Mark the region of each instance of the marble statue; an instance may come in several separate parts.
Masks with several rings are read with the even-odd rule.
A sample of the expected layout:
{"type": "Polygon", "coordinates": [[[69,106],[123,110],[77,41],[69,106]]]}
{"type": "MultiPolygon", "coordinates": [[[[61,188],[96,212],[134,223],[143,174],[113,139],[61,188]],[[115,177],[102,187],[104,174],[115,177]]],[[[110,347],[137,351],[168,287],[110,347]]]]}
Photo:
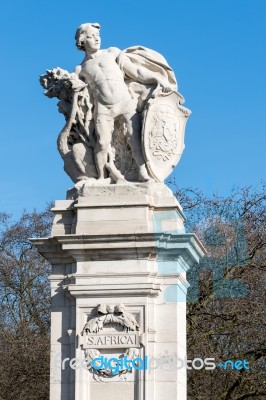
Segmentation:
{"type": "Polygon", "coordinates": [[[96,23],[84,23],[76,30],[76,48],[85,52],[85,57],[81,64],[71,73],[58,67],[47,71],[40,78],[41,85],[45,88],[45,95],[51,98],[57,96],[59,112],[63,113],[66,123],[57,140],[58,149],[64,161],[64,169],[74,183],[80,185],[84,183],[93,185],[138,182],[163,182],[178,162],[184,149],[184,137],[185,125],[190,111],[182,106],[184,99],[178,92],[174,73],[162,55],[150,49],[140,46],[131,47],[122,51],[117,48],[100,49],[100,25],[96,23]]]}
{"type": "Polygon", "coordinates": [[[122,50],[112,47],[101,50],[100,27],[99,23],[85,23],[77,29],[75,38],[77,48],[86,54],[83,60],[71,73],[59,67],[48,70],[39,78],[47,97],[59,99],[58,106],[66,121],[57,139],[58,149],[63,160],[65,170],[74,183],[74,187],[67,191],[67,200],[57,200],[52,210],[55,215],[50,236],[31,240],[41,253],[52,265],[50,277],[51,287],[51,333],[50,400],[120,400],[124,399],[151,400],[166,398],[180,400],[186,400],[187,369],[185,363],[177,367],[175,362],[186,359],[186,296],[187,288],[186,271],[206,253],[195,234],[185,232],[183,211],[174,194],[163,182],[179,161],[183,151],[185,127],[190,111],[182,106],[184,100],[178,91],[174,73],[163,56],[155,51],[139,45],[122,50]]]}

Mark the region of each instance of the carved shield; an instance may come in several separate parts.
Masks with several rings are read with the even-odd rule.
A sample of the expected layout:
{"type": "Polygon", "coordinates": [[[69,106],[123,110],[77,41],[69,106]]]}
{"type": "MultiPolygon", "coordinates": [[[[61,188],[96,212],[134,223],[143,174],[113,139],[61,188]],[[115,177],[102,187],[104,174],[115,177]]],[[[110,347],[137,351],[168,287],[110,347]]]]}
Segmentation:
{"type": "Polygon", "coordinates": [[[184,138],[186,122],[191,112],[180,104],[185,100],[180,94],[175,92],[165,94],[161,92],[154,98],[150,99],[144,112],[142,135],[142,146],[144,156],[148,170],[151,176],[158,181],[163,182],[166,177],[171,173],[173,169],[179,161],[184,149],[184,138]]]}

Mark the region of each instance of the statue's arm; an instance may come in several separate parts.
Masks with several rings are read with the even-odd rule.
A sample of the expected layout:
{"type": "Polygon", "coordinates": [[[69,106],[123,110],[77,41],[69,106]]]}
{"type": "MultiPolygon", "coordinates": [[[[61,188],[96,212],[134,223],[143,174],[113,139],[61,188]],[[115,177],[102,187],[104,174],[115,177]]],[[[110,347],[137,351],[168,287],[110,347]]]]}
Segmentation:
{"type": "Polygon", "coordinates": [[[112,53],[116,59],[118,58],[121,53],[121,50],[119,48],[115,47],[110,47],[108,50],[108,52],[112,53]]]}
{"type": "Polygon", "coordinates": [[[123,70],[127,76],[144,84],[150,84],[155,83],[157,82],[154,76],[147,71],[142,67],[141,66],[137,66],[128,59],[125,55],[123,62],[123,70]]]}
{"type": "Polygon", "coordinates": [[[132,62],[128,57],[124,55],[123,64],[123,70],[126,75],[133,80],[143,84],[156,84],[162,86],[163,90],[169,87],[169,83],[168,83],[167,79],[165,79],[160,75],[147,68],[143,67],[140,64],[139,66],[132,62]]]}
{"type": "Polygon", "coordinates": [[[75,68],[74,72],[79,76],[81,71],[81,67],[82,69],[81,65],[79,65],[75,68]]]}

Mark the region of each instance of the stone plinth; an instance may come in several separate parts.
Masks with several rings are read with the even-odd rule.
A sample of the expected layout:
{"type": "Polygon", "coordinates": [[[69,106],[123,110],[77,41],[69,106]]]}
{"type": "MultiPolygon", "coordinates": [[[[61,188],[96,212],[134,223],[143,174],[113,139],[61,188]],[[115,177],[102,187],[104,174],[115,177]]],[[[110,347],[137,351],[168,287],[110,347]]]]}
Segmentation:
{"type": "Polygon", "coordinates": [[[107,398],[111,400],[160,400],[164,398],[186,400],[186,367],[180,368],[180,362],[174,367],[176,358],[186,360],[186,270],[198,261],[205,252],[195,235],[186,233],[183,225],[184,217],[180,206],[169,189],[161,183],[131,185],[84,186],[76,200],[57,201],[53,210],[55,216],[51,237],[33,240],[42,255],[53,264],[50,278],[52,295],[51,358],[51,400],[97,400],[107,398]],[[130,360],[137,358],[147,361],[142,370],[140,362],[131,372],[124,368],[110,375],[110,368],[93,369],[92,356],[120,359],[126,356],[130,360]],[[70,360],[75,359],[80,363],[87,357],[87,364],[77,366],[73,360],[70,368],[70,360]]]}

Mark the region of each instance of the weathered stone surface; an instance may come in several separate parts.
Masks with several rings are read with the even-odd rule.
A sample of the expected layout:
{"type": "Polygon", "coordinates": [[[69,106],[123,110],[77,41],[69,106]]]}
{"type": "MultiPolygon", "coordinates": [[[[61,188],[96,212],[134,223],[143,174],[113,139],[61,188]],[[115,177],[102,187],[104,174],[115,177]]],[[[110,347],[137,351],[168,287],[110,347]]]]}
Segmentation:
{"type": "Polygon", "coordinates": [[[184,140],[185,124],[191,111],[181,106],[184,100],[177,90],[177,85],[174,73],[162,55],[153,50],[140,46],[130,47],[123,51],[116,48],[100,49],[100,25],[95,22],[80,25],[76,33],[76,46],[86,54],[81,64],[71,73],[58,67],[47,71],[40,79],[41,85],[46,89],[45,95],[51,98],[56,97],[60,100],[58,104],[59,110],[65,117],[66,123],[57,140],[58,149],[64,161],[64,169],[74,183],[82,183],[77,189],[83,191],[91,185],[105,185],[115,183],[155,181],[163,182],[178,162],[184,149],[184,140]],[[81,189],[84,182],[86,182],[85,188],[81,189]]]}
{"type": "Polygon", "coordinates": [[[177,164],[183,152],[185,127],[190,111],[181,106],[184,100],[178,91],[174,73],[161,54],[141,46],[131,47],[123,51],[116,48],[100,49],[99,23],[81,25],[76,32],[76,46],[85,52],[85,58],[72,74],[60,68],[54,68],[41,77],[46,96],[59,98],[59,111],[65,115],[66,123],[57,140],[58,149],[64,161],[64,168],[75,184],[67,193],[67,200],[56,201],[53,211],[55,215],[50,238],[32,239],[42,255],[52,263],[50,278],[52,301],[51,336],[51,400],[105,400],[161,400],[165,397],[169,399],[186,400],[186,292],[188,285],[185,272],[204,255],[204,249],[194,234],[185,233],[183,209],[163,181],[177,164]],[[177,358],[184,361],[183,366],[176,368],[173,363],[177,358]]]}
{"type": "Polygon", "coordinates": [[[77,200],[57,201],[53,210],[55,214],[52,237],[33,240],[39,250],[53,265],[51,274],[52,294],[52,358],[59,361],[51,363],[51,400],[98,400],[116,390],[117,398],[132,400],[161,400],[163,384],[166,396],[180,400],[186,400],[186,367],[176,369],[165,366],[170,359],[186,359],[186,309],[185,296],[187,287],[186,270],[200,259],[205,251],[195,235],[186,233],[183,224],[184,218],[181,207],[168,189],[164,189],[162,184],[145,184],[138,186],[141,190],[136,196],[128,193],[128,186],[119,185],[94,187],[91,196],[79,196],[77,200]],[[102,365],[100,359],[133,360],[138,357],[144,360],[146,356],[160,364],[159,368],[129,372],[124,366],[113,374],[109,364],[102,365]],[[81,367],[74,370],[69,363],[71,359],[84,361],[85,357],[87,369],[81,367]],[[165,298],[165,290],[174,288],[178,296],[170,301],[165,298]],[[69,359],[62,368],[62,359],[69,359]],[[96,363],[97,369],[93,368],[93,359],[96,363]]]}

